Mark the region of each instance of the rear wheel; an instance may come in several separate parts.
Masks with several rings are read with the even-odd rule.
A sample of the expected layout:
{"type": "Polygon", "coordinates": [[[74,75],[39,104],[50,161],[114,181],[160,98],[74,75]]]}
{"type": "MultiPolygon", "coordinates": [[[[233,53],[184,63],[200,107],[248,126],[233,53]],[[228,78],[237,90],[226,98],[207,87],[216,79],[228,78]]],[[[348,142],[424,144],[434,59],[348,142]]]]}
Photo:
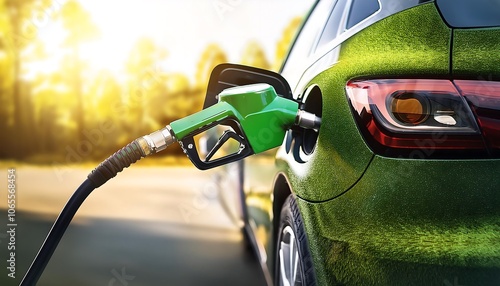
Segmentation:
{"type": "Polygon", "coordinates": [[[302,219],[295,199],[290,195],[286,200],[282,208],[280,216],[280,223],[278,231],[276,252],[275,259],[275,285],[282,286],[294,286],[303,285],[305,286],[316,285],[316,281],[306,235],[304,228],[302,219]]]}

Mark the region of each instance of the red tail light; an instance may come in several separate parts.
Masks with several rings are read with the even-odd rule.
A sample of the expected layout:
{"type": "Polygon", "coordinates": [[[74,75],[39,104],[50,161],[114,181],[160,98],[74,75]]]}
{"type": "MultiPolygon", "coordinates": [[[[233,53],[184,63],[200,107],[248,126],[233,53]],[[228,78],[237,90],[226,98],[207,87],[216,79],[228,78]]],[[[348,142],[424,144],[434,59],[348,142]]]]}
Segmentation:
{"type": "Polygon", "coordinates": [[[456,80],[454,82],[473,110],[477,119],[490,152],[497,154],[500,152],[500,82],[484,81],[456,80]]]}
{"type": "Polygon", "coordinates": [[[484,143],[486,139],[489,147],[500,150],[500,83],[496,82],[466,81],[458,81],[454,83],[447,80],[402,79],[352,81],[347,84],[346,89],[356,120],[366,140],[375,152],[387,156],[408,156],[412,158],[447,157],[467,156],[472,157],[484,157],[488,155],[488,151],[484,143]]]}

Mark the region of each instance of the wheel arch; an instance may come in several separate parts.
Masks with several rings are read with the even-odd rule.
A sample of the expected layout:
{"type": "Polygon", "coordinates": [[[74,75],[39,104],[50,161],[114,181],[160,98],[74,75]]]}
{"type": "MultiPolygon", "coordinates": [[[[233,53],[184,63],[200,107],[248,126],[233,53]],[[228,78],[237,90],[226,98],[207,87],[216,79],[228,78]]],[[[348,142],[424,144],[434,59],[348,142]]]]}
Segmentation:
{"type": "Polygon", "coordinates": [[[273,243],[271,251],[272,255],[271,259],[272,263],[269,268],[272,272],[274,278],[275,249],[276,246],[274,242],[275,242],[277,238],[280,220],[279,220],[282,207],[288,197],[288,196],[292,194],[292,190],[287,177],[284,173],[278,173],[274,181],[273,188],[272,212],[273,216],[272,223],[273,230],[272,231],[272,239],[273,243]]]}
{"type": "Polygon", "coordinates": [[[282,207],[284,203],[288,196],[292,194],[292,190],[288,179],[284,173],[278,173],[274,181],[273,188],[273,198],[272,202],[273,212],[273,226],[276,231],[277,223],[275,218],[279,218],[282,207]]]}

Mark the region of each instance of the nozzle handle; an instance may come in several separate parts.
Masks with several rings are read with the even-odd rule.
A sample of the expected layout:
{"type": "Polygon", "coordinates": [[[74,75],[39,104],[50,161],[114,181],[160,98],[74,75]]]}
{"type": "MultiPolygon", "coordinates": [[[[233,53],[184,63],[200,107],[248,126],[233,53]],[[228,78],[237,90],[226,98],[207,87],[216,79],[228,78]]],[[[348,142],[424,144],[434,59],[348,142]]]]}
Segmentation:
{"type": "Polygon", "coordinates": [[[257,154],[278,146],[282,144],[287,129],[293,126],[297,117],[298,103],[278,96],[273,87],[267,84],[250,84],[252,85],[240,86],[226,89],[218,95],[219,102],[196,113],[175,121],[170,124],[172,134],[181,144],[184,151],[198,168],[206,169],[239,160],[252,154],[257,154]],[[207,158],[201,160],[193,137],[217,125],[224,125],[232,127],[233,131],[226,133],[220,138],[218,143],[207,158]],[[228,139],[235,139],[240,145],[240,149],[228,155],[217,159],[212,159],[212,157],[228,139]]]}
{"type": "Polygon", "coordinates": [[[227,118],[222,120],[214,122],[201,128],[185,137],[181,140],[179,142],[183,150],[191,161],[198,169],[205,170],[220,166],[232,162],[237,161],[253,154],[254,153],[244,134],[243,130],[237,120],[233,118],[227,118]],[[223,133],[214,146],[207,154],[204,159],[200,158],[200,153],[197,147],[194,137],[198,134],[218,125],[230,126],[233,130],[227,130],[223,133]],[[212,159],[214,156],[229,139],[235,140],[239,145],[238,151],[219,158],[212,159]]]}

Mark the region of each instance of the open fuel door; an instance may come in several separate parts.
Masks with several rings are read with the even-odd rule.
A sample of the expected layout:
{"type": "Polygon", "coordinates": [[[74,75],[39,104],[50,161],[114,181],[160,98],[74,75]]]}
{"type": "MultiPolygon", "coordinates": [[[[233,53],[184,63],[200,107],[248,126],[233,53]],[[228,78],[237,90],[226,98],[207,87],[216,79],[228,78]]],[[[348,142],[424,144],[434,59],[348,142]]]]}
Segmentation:
{"type": "Polygon", "coordinates": [[[275,90],[278,95],[292,100],[292,93],[288,82],[279,74],[271,71],[253,67],[241,65],[224,63],[226,64],[221,64],[215,67],[212,72],[208,83],[207,92],[203,107],[204,109],[218,102],[217,95],[225,89],[233,87],[258,83],[266,83],[274,87],[275,90]]]}

